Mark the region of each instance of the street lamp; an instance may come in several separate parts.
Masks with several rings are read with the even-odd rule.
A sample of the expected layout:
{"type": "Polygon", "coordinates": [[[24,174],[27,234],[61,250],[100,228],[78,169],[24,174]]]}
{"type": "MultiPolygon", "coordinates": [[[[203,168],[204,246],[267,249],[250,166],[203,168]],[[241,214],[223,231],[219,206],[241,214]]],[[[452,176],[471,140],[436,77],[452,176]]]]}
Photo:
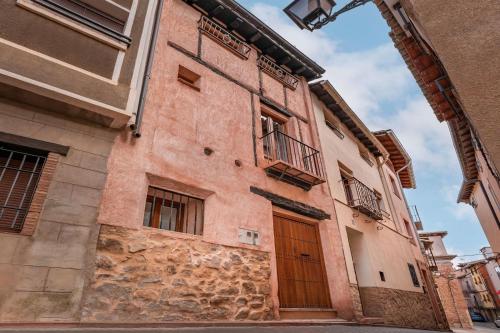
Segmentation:
{"type": "Polygon", "coordinates": [[[372,1],[373,0],[352,0],[337,12],[333,12],[333,8],[336,4],[334,0],[294,0],[291,4],[284,9],[284,11],[294,22],[300,29],[306,29],[311,31],[322,28],[326,24],[335,20],[337,16],[345,12],[372,1]]]}

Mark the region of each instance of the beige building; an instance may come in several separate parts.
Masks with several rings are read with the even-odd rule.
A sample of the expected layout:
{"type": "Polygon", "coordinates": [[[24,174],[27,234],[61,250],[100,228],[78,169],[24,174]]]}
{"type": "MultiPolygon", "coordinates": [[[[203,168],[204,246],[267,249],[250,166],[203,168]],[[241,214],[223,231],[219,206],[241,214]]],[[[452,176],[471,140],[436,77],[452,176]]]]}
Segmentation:
{"type": "Polygon", "coordinates": [[[447,252],[443,239],[448,234],[446,231],[426,232],[419,232],[419,237],[424,247],[426,256],[428,260],[429,266],[432,272],[439,296],[450,328],[463,328],[468,329],[472,328],[472,322],[468,310],[468,305],[462,292],[461,284],[454,269],[452,261],[456,256],[447,252]]]}
{"type": "Polygon", "coordinates": [[[468,305],[470,313],[476,313],[482,315],[487,321],[493,321],[497,319],[499,309],[497,309],[495,301],[495,295],[491,294],[488,288],[487,281],[481,271],[487,261],[485,260],[477,260],[468,263],[460,264],[460,271],[459,278],[462,284],[462,289],[465,296],[468,301],[468,305]]]}
{"type": "Polygon", "coordinates": [[[359,317],[367,317],[389,325],[425,328],[435,328],[439,325],[447,326],[440,314],[439,302],[431,297],[434,291],[429,272],[420,248],[418,238],[404,197],[403,188],[416,188],[410,158],[393,132],[389,130],[371,133],[327,80],[311,84],[313,105],[325,161],[326,171],[345,253],[349,280],[354,299],[359,299],[356,310],[359,317]]]}
{"type": "Polygon", "coordinates": [[[0,272],[0,322],[76,321],[80,319],[82,294],[88,281],[86,272],[94,260],[95,246],[99,229],[96,223],[102,191],[108,171],[107,162],[114,141],[119,132],[114,128],[123,128],[135,112],[146,63],[146,53],[155,11],[153,2],[132,0],[110,1],[83,1],[8,0],[0,2],[0,272]]]}
{"type": "Polygon", "coordinates": [[[500,152],[498,109],[500,98],[500,60],[498,56],[500,41],[500,31],[497,26],[500,15],[500,4],[497,0],[440,2],[431,0],[377,0],[376,3],[391,28],[390,35],[434,111],[438,121],[447,121],[463,171],[464,181],[458,197],[459,202],[469,203],[475,208],[477,216],[494,251],[500,252],[500,188],[499,184],[500,152]]]}

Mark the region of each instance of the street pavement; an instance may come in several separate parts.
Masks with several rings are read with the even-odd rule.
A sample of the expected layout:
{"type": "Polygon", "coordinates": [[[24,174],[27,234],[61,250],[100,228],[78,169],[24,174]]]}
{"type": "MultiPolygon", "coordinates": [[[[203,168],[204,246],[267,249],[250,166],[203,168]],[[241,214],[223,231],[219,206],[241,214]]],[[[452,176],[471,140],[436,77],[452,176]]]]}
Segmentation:
{"type": "MultiPolygon", "coordinates": [[[[0,333],[174,333],[252,333],[256,332],[261,333],[431,333],[435,331],[430,331],[406,329],[381,327],[331,325],[329,326],[272,326],[268,327],[258,326],[234,327],[209,327],[187,328],[86,328],[82,329],[72,328],[57,328],[59,329],[43,328],[36,329],[30,328],[0,329],[0,333]]],[[[476,323],[474,330],[454,330],[455,333],[500,333],[500,329],[495,328],[494,324],[488,323],[476,323]]]]}
{"type": "Polygon", "coordinates": [[[392,328],[381,327],[355,326],[349,326],[335,325],[333,326],[280,326],[264,327],[260,326],[236,327],[215,327],[193,328],[167,328],[169,329],[154,328],[140,329],[142,328],[124,329],[119,329],[105,328],[99,329],[95,328],[77,329],[50,329],[46,328],[42,329],[25,329],[21,328],[13,330],[4,330],[0,329],[0,333],[67,333],[171,333],[175,332],[182,333],[252,333],[256,332],[261,333],[430,333],[431,331],[416,330],[392,328]]]}

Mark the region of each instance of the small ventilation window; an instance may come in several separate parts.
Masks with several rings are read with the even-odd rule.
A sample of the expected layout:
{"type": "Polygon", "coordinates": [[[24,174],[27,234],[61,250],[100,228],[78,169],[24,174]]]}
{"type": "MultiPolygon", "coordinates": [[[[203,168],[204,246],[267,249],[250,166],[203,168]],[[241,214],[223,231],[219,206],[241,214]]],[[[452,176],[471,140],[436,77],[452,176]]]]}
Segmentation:
{"type": "Polygon", "coordinates": [[[339,125],[332,121],[327,119],[328,120],[325,120],[326,125],[341,139],[345,138],[344,137],[344,134],[340,131],[339,126],[339,125]]]}
{"type": "Polygon", "coordinates": [[[386,280],[385,275],[383,271],[379,271],[379,273],[381,281],[385,282],[386,280]]]}
{"type": "Polygon", "coordinates": [[[185,67],[181,65],[179,65],[178,74],[178,80],[183,83],[196,90],[199,91],[201,90],[201,76],[193,72],[185,67]]]}

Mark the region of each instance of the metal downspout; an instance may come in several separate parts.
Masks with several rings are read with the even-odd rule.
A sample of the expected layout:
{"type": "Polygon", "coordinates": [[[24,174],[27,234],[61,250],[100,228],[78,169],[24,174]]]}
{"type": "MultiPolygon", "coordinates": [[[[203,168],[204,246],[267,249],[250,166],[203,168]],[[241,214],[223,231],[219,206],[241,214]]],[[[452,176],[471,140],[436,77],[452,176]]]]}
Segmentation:
{"type": "Polygon", "coordinates": [[[138,139],[141,135],[141,128],[144,110],[145,102],[146,97],[148,89],[148,85],[151,78],[151,72],[153,63],[154,53],[156,48],[156,44],[158,36],[162,11],[164,3],[164,0],[158,0],[157,5],[154,21],[153,32],[151,37],[147,55],[146,66],[141,89],[139,97],[139,103],[136,114],[136,118],[134,124],[129,125],[132,130],[132,135],[138,139]]]}

